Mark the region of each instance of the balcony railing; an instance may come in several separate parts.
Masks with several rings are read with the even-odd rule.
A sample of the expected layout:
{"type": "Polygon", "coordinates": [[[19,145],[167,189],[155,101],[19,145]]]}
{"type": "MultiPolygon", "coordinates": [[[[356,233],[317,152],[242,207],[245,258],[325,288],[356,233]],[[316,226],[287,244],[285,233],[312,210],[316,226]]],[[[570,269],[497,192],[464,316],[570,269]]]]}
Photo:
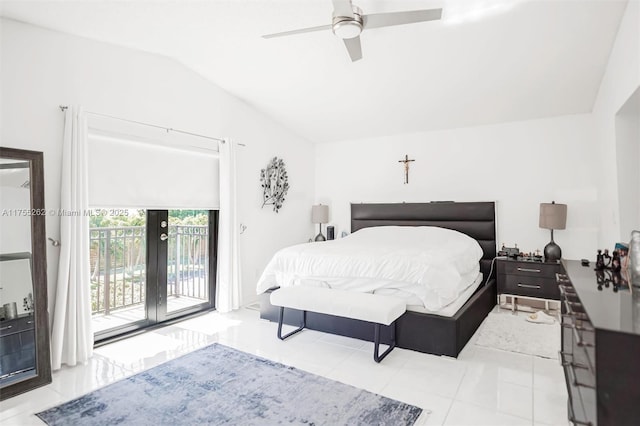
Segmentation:
{"type": "MultiPolygon", "coordinates": [[[[90,229],[90,246],[92,313],[108,315],[111,311],[137,305],[144,303],[146,294],[146,233],[145,226],[128,226],[124,227],[99,227],[90,229]]],[[[204,225],[170,225],[168,229],[167,296],[179,297],[184,296],[205,301],[209,299],[208,288],[209,277],[208,264],[208,227],[204,225]]]]}

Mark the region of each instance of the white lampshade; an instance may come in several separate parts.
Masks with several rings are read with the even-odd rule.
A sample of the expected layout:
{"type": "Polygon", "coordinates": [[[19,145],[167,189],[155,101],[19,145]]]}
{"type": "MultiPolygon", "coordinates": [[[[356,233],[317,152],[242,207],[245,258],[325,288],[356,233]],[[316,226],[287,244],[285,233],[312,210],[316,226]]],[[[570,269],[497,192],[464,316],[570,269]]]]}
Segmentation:
{"type": "Polygon", "coordinates": [[[316,223],[323,224],[328,222],[329,214],[329,210],[327,205],[318,204],[320,205],[312,205],[312,223],[316,223]]]}
{"type": "Polygon", "coordinates": [[[567,204],[557,204],[553,202],[551,203],[541,203],[540,208],[539,227],[541,228],[554,230],[565,229],[567,216],[567,204]]]}

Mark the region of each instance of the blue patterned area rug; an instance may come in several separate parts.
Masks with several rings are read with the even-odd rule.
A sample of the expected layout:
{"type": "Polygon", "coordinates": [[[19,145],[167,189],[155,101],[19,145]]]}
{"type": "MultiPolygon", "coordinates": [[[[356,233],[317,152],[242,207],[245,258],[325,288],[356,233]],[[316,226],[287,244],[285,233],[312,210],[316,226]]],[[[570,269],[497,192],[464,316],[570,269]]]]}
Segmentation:
{"type": "Polygon", "coordinates": [[[211,425],[223,424],[236,425],[280,424],[333,425],[413,425],[423,409],[265,359],[218,344],[213,344],[48,410],[38,413],[38,417],[50,425],[211,425]]]}

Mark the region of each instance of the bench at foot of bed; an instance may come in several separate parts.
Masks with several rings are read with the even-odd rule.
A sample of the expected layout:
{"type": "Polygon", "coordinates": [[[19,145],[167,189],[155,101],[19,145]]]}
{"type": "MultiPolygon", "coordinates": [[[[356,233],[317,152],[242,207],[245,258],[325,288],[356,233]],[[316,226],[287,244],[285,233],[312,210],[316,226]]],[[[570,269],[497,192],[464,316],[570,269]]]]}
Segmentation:
{"type": "Polygon", "coordinates": [[[283,340],[300,331],[306,327],[306,312],[312,312],[365,321],[373,324],[374,338],[374,360],[379,363],[395,346],[395,322],[406,310],[406,302],[396,297],[314,287],[303,287],[296,286],[281,288],[272,292],[270,298],[271,305],[280,307],[278,326],[278,338],[283,340]],[[297,309],[303,312],[302,322],[299,328],[283,336],[282,329],[285,308],[297,309]],[[387,349],[383,354],[379,355],[380,331],[382,325],[390,326],[391,330],[392,341],[387,349]]]}

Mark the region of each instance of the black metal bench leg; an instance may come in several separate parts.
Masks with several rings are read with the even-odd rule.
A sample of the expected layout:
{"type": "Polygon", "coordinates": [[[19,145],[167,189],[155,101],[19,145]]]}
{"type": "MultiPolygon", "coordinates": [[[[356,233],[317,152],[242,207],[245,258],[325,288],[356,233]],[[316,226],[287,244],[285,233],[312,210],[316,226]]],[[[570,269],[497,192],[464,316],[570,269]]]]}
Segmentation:
{"type": "Polygon", "coordinates": [[[378,363],[384,359],[391,351],[391,350],[395,348],[396,344],[395,327],[395,320],[391,325],[391,335],[392,339],[391,343],[385,352],[380,355],[379,354],[380,334],[380,330],[381,324],[374,324],[374,360],[378,363]]]}
{"type": "Polygon", "coordinates": [[[284,307],[280,307],[279,315],[278,328],[277,335],[280,340],[284,340],[292,335],[297,333],[303,330],[306,326],[306,311],[303,311],[303,318],[302,325],[297,329],[283,336],[282,335],[282,329],[284,313],[284,307]]]}

